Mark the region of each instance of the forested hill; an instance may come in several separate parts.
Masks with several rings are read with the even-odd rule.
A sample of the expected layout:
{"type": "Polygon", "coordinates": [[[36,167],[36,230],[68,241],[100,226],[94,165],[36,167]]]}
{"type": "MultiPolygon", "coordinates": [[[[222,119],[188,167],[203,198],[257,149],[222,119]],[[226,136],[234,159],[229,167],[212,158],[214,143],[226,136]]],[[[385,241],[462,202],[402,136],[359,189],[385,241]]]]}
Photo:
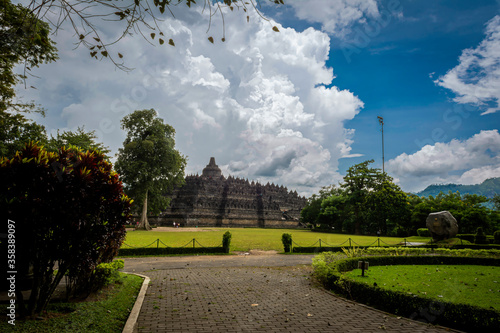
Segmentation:
{"type": "Polygon", "coordinates": [[[500,177],[495,178],[491,178],[484,181],[483,183],[474,185],[447,184],[445,185],[431,185],[416,195],[421,196],[427,197],[430,195],[435,196],[442,192],[446,194],[450,191],[454,192],[458,192],[463,195],[464,194],[472,194],[483,195],[488,198],[492,198],[496,194],[500,194],[500,177]]]}

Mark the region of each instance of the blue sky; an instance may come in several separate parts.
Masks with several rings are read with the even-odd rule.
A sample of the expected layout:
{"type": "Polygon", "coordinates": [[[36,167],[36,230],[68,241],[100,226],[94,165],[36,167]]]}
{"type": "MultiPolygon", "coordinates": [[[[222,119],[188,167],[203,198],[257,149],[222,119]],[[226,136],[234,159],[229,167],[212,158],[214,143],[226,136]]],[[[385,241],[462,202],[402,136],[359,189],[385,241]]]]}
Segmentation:
{"type": "MultiPolygon", "coordinates": [[[[101,140],[116,153],[124,138],[119,122],[122,117],[136,109],[155,108],[160,116],[175,128],[177,148],[188,157],[187,173],[200,173],[211,157],[215,157],[224,174],[284,185],[308,196],[323,186],[339,183],[349,166],[372,158],[381,169],[381,134],[377,116],[384,117],[385,169],[405,191],[418,191],[433,183],[478,183],[487,178],[500,176],[500,136],[498,132],[500,88],[500,4],[496,1],[318,0],[289,1],[283,6],[263,5],[262,11],[271,21],[263,21],[252,11],[225,12],[226,43],[219,42],[223,32],[220,18],[213,18],[211,29],[207,32],[208,20],[199,6],[190,11],[179,7],[174,8],[175,19],[168,17],[159,25],[166,36],[174,38],[176,46],[152,46],[138,36],[122,40],[113,51],[125,53],[126,65],[135,68],[130,74],[114,69],[110,62],[90,60],[84,48],[74,50],[72,29],[63,29],[54,37],[58,44],[60,58],[56,63],[43,66],[35,72],[39,79],[31,79],[37,90],[29,90],[19,87],[18,94],[25,99],[35,100],[48,110],[46,119],[38,119],[51,133],[83,126],[88,130],[95,130],[101,140]],[[215,44],[207,42],[207,36],[214,36],[215,44]],[[274,24],[280,28],[279,34],[271,30],[274,24]]],[[[102,24],[102,34],[110,38],[116,37],[118,29],[102,24]]]]}

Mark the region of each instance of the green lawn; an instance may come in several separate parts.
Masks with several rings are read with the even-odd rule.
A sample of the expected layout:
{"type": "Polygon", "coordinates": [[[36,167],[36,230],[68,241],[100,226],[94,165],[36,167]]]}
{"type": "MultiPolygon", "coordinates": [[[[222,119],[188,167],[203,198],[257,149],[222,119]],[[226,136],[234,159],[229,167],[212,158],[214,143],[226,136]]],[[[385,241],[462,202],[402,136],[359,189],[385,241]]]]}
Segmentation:
{"type": "MultiPolygon", "coordinates": [[[[226,231],[230,231],[232,235],[231,246],[231,251],[247,251],[253,249],[283,251],[283,246],[281,240],[282,233],[288,233],[292,234],[292,238],[295,246],[311,246],[316,243],[321,239],[321,246],[349,246],[349,237],[351,240],[351,245],[356,246],[377,245],[377,236],[358,236],[342,234],[323,233],[313,232],[308,230],[292,229],[228,228],[199,228],[199,231],[194,232],[172,231],[141,231],[129,230],[122,248],[137,247],[144,247],[150,245],[151,248],[157,246],[156,240],[160,239],[159,247],[163,247],[162,242],[172,247],[178,247],[186,245],[191,246],[193,238],[203,246],[219,246],[222,242],[222,236],[226,231]]],[[[380,237],[380,246],[389,245],[394,245],[404,241],[404,238],[380,237]]],[[[406,241],[423,242],[427,242],[431,238],[409,237],[406,241]]]]}
{"type": "Polygon", "coordinates": [[[346,273],[349,278],[372,285],[376,283],[378,287],[405,292],[423,297],[450,302],[474,305],[489,309],[491,307],[500,311],[500,267],[460,265],[455,266],[443,265],[396,265],[394,266],[374,266],[365,271],[365,277],[361,277],[361,270],[357,269],[346,273]]]}
{"type": "MultiPolygon", "coordinates": [[[[122,332],[125,323],[134,304],[140,288],[144,279],[134,275],[129,275],[121,273],[121,277],[118,283],[111,288],[101,294],[96,301],[86,301],[78,303],[50,303],[47,309],[47,313],[42,315],[47,318],[43,320],[16,320],[15,326],[8,324],[6,319],[0,322],[0,332],[69,332],[91,332],[99,333],[103,332],[116,333],[122,332]]],[[[5,310],[6,308],[3,303],[0,313],[4,318],[7,318],[5,310]]]]}

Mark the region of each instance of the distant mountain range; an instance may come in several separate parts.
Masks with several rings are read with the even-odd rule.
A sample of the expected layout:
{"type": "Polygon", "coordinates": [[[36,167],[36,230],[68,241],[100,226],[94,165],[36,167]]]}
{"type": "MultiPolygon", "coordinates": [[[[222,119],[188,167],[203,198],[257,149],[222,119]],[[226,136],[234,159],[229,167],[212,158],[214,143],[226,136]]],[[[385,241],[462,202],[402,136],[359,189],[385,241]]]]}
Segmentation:
{"type": "Polygon", "coordinates": [[[446,194],[450,191],[454,192],[453,193],[458,191],[461,194],[472,194],[483,195],[488,198],[492,198],[496,194],[500,194],[500,177],[495,178],[491,178],[484,181],[483,183],[474,185],[447,184],[441,185],[431,185],[422,191],[417,193],[418,196],[422,196],[427,197],[431,195],[435,196],[442,192],[446,194]]]}

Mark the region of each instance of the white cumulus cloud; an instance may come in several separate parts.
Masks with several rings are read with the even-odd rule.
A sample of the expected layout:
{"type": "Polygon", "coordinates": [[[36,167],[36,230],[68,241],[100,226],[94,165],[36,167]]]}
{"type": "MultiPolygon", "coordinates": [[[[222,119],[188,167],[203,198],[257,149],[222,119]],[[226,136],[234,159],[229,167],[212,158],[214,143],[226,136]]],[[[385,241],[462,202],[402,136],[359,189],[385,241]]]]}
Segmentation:
{"type": "Polygon", "coordinates": [[[455,139],[447,143],[437,143],[433,145],[427,145],[417,152],[410,155],[404,153],[387,162],[387,169],[390,174],[396,176],[405,189],[416,191],[421,190],[431,183],[449,183],[472,184],[480,183],[486,179],[500,176],[500,135],[498,130],[484,130],[464,141],[455,139]]]}
{"type": "Polygon", "coordinates": [[[322,26],[322,30],[330,34],[342,36],[349,32],[352,25],[356,23],[364,23],[369,18],[379,17],[379,8],[376,0],[306,0],[304,1],[290,1],[289,4],[295,9],[297,17],[304,20],[315,23],[320,23],[322,26]]]}
{"type": "Polygon", "coordinates": [[[500,17],[498,14],[486,24],[485,34],[486,36],[482,42],[475,48],[470,48],[463,50],[459,60],[459,64],[437,80],[436,79],[435,83],[452,91],[457,95],[454,99],[456,102],[464,104],[470,103],[481,106],[484,110],[483,114],[494,113],[500,110],[499,101],[500,103],[500,17]]]}
{"type": "Polygon", "coordinates": [[[206,32],[209,23],[206,15],[201,15],[201,6],[194,9],[176,9],[175,16],[159,23],[165,35],[174,39],[176,47],[167,45],[152,47],[139,37],[128,37],[115,48],[123,54],[127,65],[136,69],[128,73],[115,70],[110,62],[89,60],[87,52],[72,51],[71,34],[62,31],[56,38],[61,56],[57,63],[42,66],[36,73],[41,78],[36,84],[38,90],[26,92],[27,99],[33,99],[48,108],[48,115],[44,122],[49,131],[59,128],[73,128],[84,125],[87,130],[96,130],[101,141],[115,153],[121,147],[125,134],[120,128],[120,119],[137,109],[156,108],[161,118],[176,129],[176,147],[188,157],[187,174],[200,173],[212,155],[225,174],[285,185],[305,195],[311,194],[326,184],[330,184],[342,179],[338,172],[338,159],[351,156],[353,130],[344,128],[344,122],[353,118],[363,106],[362,101],[351,92],[331,85],[334,79],[333,69],[326,66],[330,49],[330,39],[327,34],[310,28],[302,32],[260,19],[254,12],[233,11],[225,14],[226,42],[220,42],[221,21],[213,18],[210,33],[206,32]],[[215,43],[210,43],[206,38],[213,35],[215,43]],[[273,25],[279,26],[279,33],[272,30],[273,25]],[[248,23],[245,15],[251,16],[248,23]]]}

